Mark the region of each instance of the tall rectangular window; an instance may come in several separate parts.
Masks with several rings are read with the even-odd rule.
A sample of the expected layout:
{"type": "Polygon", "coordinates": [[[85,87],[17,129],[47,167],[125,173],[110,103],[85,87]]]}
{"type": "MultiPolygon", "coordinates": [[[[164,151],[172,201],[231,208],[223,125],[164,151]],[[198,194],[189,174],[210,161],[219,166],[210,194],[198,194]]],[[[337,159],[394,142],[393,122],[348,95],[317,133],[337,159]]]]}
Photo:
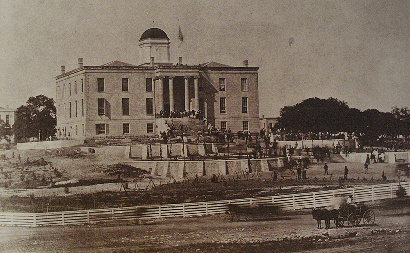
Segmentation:
{"type": "Polygon", "coordinates": [[[74,94],[77,94],[77,81],[75,81],[74,86],[74,94]]]}
{"type": "Polygon", "coordinates": [[[248,131],[249,129],[249,122],[247,121],[243,121],[243,131],[248,131]]]}
{"type": "Polygon", "coordinates": [[[125,115],[129,115],[129,98],[122,98],[122,114],[125,115]]]}
{"type": "Polygon", "coordinates": [[[72,104],[73,103],[69,102],[69,118],[73,117],[72,116],[72,104]]]}
{"type": "Polygon", "coordinates": [[[104,85],[105,87],[104,82],[104,78],[97,78],[98,93],[99,92],[104,92],[105,88],[104,85]]]}
{"type": "Polygon", "coordinates": [[[248,97],[242,97],[242,113],[248,113],[248,97]]]}
{"type": "Polygon", "coordinates": [[[85,80],[81,79],[81,91],[83,94],[84,90],[84,81],[85,80]]]}
{"type": "Polygon", "coordinates": [[[106,134],[106,125],[104,124],[96,124],[96,134],[98,135],[102,134],[106,134]]]}
{"type": "Polygon", "coordinates": [[[10,126],[10,115],[6,115],[6,119],[5,123],[9,126],[10,126]]]}
{"type": "Polygon", "coordinates": [[[225,97],[221,97],[220,100],[220,113],[224,114],[225,112],[226,114],[226,99],[225,97]]]}
{"type": "Polygon", "coordinates": [[[72,94],[72,85],[73,84],[69,83],[69,96],[73,95],[72,94]]]}
{"type": "Polygon", "coordinates": [[[78,104],[76,99],[75,104],[75,117],[78,117],[78,104]]]}
{"type": "Polygon", "coordinates": [[[147,123],[147,133],[153,133],[154,131],[154,124],[152,123],[147,123]]]}
{"type": "Polygon", "coordinates": [[[146,92],[151,92],[153,91],[152,82],[152,78],[146,78],[146,92]]]}
{"type": "Polygon", "coordinates": [[[147,115],[153,115],[153,99],[151,98],[146,98],[146,111],[147,115]]]}
{"type": "Polygon", "coordinates": [[[129,134],[130,132],[130,124],[128,123],[123,123],[123,134],[129,134]]]}
{"type": "Polygon", "coordinates": [[[129,80],[128,78],[122,78],[122,91],[124,92],[128,92],[129,80]]]}
{"type": "Polygon", "coordinates": [[[81,99],[81,115],[84,116],[84,101],[85,100],[81,99]]]}
{"type": "Polygon", "coordinates": [[[226,79],[224,78],[219,78],[219,91],[226,91],[226,82],[225,84],[226,79]]]}
{"type": "Polygon", "coordinates": [[[243,91],[247,92],[249,90],[248,83],[248,79],[246,78],[241,78],[241,91],[243,91]]]}
{"type": "Polygon", "coordinates": [[[105,99],[103,98],[98,98],[98,115],[105,115],[105,99]]]}
{"type": "Polygon", "coordinates": [[[221,121],[221,130],[226,130],[227,128],[227,122],[225,121],[221,121]]]}

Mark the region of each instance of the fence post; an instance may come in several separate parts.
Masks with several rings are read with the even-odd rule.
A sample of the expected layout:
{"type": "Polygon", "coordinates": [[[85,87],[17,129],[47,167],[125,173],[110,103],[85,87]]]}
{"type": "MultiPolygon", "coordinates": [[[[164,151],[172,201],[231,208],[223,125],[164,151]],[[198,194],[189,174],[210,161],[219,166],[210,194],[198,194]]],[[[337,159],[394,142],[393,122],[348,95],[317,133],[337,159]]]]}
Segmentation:
{"type": "Polygon", "coordinates": [[[159,217],[157,218],[161,218],[161,206],[159,206],[158,213],[159,217]]]}
{"type": "Polygon", "coordinates": [[[352,191],[353,200],[356,202],[355,190],[355,186],[354,188],[353,186],[352,191]]]}
{"type": "Polygon", "coordinates": [[[89,225],[90,221],[90,210],[87,210],[87,222],[89,225]]]}
{"type": "Polygon", "coordinates": [[[208,215],[208,202],[206,202],[205,207],[206,215],[208,215]]]}
{"type": "Polygon", "coordinates": [[[295,194],[292,194],[292,198],[293,210],[296,210],[295,196],[295,194]]]}
{"type": "Polygon", "coordinates": [[[274,196],[270,197],[272,198],[272,205],[274,202],[274,196]]]}
{"type": "Polygon", "coordinates": [[[112,207],[111,212],[111,219],[114,220],[114,210],[112,207]]]}
{"type": "Polygon", "coordinates": [[[185,217],[185,203],[182,204],[183,212],[183,217],[185,217]]]}
{"type": "Polygon", "coordinates": [[[314,191],[313,196],[313,207],[316,208],[316,194],[314,191]]]}
{"type": "Polygon", "coordinates": [[[62,212],[62,224],[64,227],[65,223],[65,219],[64,212],[62,212]]]}
{"type": "Polygon", "coordinates": [[[372,199],[372,203],[374,203],[374,185],[372,185],[372,189],[371,187],[372,191],[371,195],[372,199]]]}
{"type": "Polygon", "coordinates": [[[36,213],[34,213],[33,218],[33,226],[36,227],[37,226],[36,217],[37,219],[36,214],[36,213]]]}
{"type": "Polygon", "coordinates": [[[250,200],[250,205],[252,205],[253,201],[252,197],[250,200]]]}
{"type": "Polygon", "coordinates": [[[390,198],[393,199],[393,186],[391,182],[390,185],[390,198]]]}

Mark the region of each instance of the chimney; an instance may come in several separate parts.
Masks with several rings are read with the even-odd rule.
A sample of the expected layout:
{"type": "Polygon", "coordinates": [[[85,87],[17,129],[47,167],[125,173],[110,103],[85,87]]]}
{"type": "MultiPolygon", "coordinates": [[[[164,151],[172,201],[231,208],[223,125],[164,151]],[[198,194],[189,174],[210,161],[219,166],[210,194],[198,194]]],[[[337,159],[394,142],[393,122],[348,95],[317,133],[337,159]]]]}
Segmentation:
{"type": "Polygon", "coordinates": [[[83,58],[78,58],[78,66],[79,68],[83,68],[83,58]]]}
{"type": "Polygon", "coordinates": [[[150,62],[151,66],[154,66],[154,57],[150,57],[150,62]]]}
{"type": "Polygon", "coordinates": [[[65,66],[61,66],[61,74],[65,74],[65,66]]]}
{"type": "Polygon", "coordinates": [[[178,64],[181,65],[182,65],[182,57],[179,57],[178,60],[178,64]]]}
{"type": "Polygon", "coordinates": [[[244,60],[243,62],[243,66],[246,67],[248,67],[249,63],[248,60],[244,60]]]}

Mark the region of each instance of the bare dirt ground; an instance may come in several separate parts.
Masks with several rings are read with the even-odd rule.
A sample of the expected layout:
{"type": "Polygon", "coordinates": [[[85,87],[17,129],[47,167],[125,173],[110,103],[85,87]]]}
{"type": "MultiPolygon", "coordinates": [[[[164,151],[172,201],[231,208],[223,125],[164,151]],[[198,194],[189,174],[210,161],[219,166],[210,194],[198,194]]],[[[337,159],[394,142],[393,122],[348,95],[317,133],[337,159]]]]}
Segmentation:
{"type": "Polygon", "coordinates": [[[317,229],[316,222],[309,213],[294,214],[283,219],[254,220],[231,222],[226,215],[220,215],[194,218],[157,220],[140,225],[112,226],[92,225],[88,226],[24,228],[20,227],[0,227],[0,252],[308,252],[408,252],[410,245],[410,214],[408,209],[389,209],[385,207],[375,207],[376,219],[376,224],[372,226],[348,227],[336,229],[333,224],[331,230],[317,229]]]}

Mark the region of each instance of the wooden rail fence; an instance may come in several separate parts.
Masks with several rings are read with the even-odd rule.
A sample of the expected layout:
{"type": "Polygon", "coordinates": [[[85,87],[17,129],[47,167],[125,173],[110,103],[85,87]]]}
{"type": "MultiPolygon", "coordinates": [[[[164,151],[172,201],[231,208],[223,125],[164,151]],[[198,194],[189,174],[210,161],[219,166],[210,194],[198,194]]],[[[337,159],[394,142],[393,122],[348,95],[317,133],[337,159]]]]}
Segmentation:
{"type": "MultiPolygon", "coordinates": [[[[384,184],[359,186],[351,188],[303,193],[272,196],[229,200],[175,204],[171,204],[156,206],[141,206],[117,208],[70,211],[41,213],[24,213],[0,212],[0,225],[7,226],[29,226],[33,227],[40,226],[93,224],[103,222],[135,222],[141,219],[152,219],[176,217],[188,217],[218,214],[222,214],[226,212],[228,208],[228,204],[275,204],[281,207],[285,210],[297,210],[309,208],[322,207],[330,205],[334,197],[341,194],[346,195],[353,195],[353,199],[357,202],[366,202],[397,197],[395,191],[398,189],[399,183],[384,184]]],[[[402,182],[401,184],[406,190],[409,195],[410,192],[410,182],[402,182]]]]}

